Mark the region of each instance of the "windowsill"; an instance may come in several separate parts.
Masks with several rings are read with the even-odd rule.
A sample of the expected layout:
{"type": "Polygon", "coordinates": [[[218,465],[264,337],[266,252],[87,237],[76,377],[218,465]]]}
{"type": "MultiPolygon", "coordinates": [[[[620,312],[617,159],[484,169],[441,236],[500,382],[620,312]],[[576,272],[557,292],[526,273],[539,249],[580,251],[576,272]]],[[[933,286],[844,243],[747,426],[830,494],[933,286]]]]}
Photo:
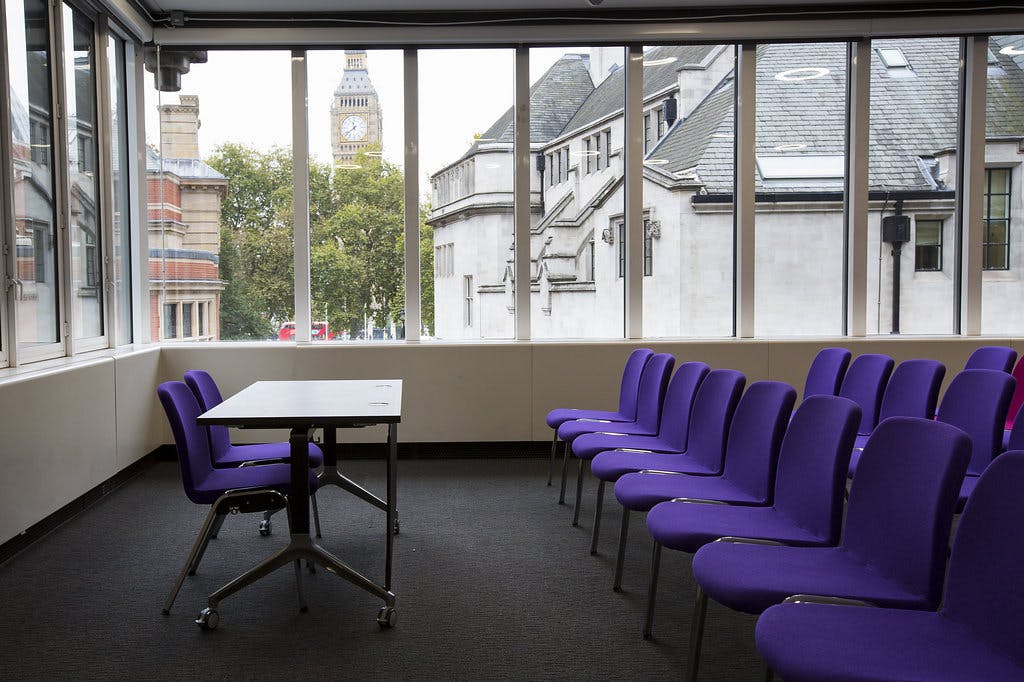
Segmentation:
{"type": "Polygon", "coordinates": [[[156,344],[132,344],[118,347],[85,352],[75,355],[34,362],[19,366],[0,369],[0,385],[11,383],[102,363],[116,358],[151,352],[159,352],[160,346],[156,344]]]}

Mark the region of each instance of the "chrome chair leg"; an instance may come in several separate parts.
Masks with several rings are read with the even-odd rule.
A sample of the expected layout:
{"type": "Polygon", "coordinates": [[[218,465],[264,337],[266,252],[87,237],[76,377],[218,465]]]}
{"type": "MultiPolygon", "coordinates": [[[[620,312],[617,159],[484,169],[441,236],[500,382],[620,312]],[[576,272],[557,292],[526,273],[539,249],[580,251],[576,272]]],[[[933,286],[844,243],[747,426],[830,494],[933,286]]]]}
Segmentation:
{"type": "Polygon", "coordinates": [[[559,500],[559,504],[565,504],[565,495],[567,483],[568,455],[569,457],[569,443],[565,442],[563,446],[563,452],[561,472],[561,484],[559,500]]]}
{"type": "Polygon", "coordinates": [[[211,539],[217,538],[224,521],[227,515],[221,515],[215,524],[212,530],[211,535],[211,539]]]}
{"type": "Polygon", "coordinates": [[[176,581],[168,597],[162,610],[163,615],[168,615],[186,576],[193,570],[204,552],[214,525],[219,515],[216,511],[218,505],[214,504],[211,508],[181,572],[176,581]]]}
{"type": "Polygon", "coordinates": [[[615,572],[613,587],[613,591],[620,592],[622,579],[630,516],[630,509],[623,507],[615,572]]]}
{"type": "Polygon", "coordinates": [[[558,438],[556,429],[553,436],[550,458],[549,459],[549,466],[547,482],[547,486],[552,486],[554,464],[556,453],[558,438]]]}
{"type": "Polygon", "coordinates": [[[594,519],[590,552],[591,555],[596,555],[598,542],[603,505],[604,494],[606,481],[602,479],[598,484],[594,519]]]}
{"type": "Polygon", "coordinates": [[[583,484],[584,470],[584,463],[582,458],[577,458],[578,464],[576,492],[572,525],[574,527],[578,526],[581,507],[582,488],[583,484]]]}
{"type": "Polygon", "coordinates": [[[194,576],[209,544],[209,540],[214,537],[216,532],[223,524],[226,514],[218,514],[211,528],[208,536],[206,537],[192,563],[188,568],[188,576],[194,576]]]}
{"type": "Polygon", "coordinates": [[[708,597],[699,584],[696,589],[695,607],[690,636],[690,651],[687,674],[687,682],[696,682],[699,667],[703,634],[706,616],[708,597]]]}
{"type": "Polygon", "coordinates": [[[652,635],[652,631],[655,601],[656,601],[657,584],[659,576],[661,552],[662,545],[655,541],[652,555],[651,574],[646,612],[645,625],[643,631],[643,639],[650,639],[652,635]]]}

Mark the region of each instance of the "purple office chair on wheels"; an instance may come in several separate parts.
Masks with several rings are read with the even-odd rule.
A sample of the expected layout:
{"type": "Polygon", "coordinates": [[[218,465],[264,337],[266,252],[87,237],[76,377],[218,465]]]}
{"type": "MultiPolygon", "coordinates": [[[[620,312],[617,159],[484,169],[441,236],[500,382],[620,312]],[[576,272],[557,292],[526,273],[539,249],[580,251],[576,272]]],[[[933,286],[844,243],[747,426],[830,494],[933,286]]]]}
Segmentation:
{"type": "Polygon", "coordinates": [[[692,564],[697,585],[696,608],[691,634],[689,679],[696,679],[708,597],[738,611],[757,614],[795,594],[824,596],[888,607],[933,610],[939,606],[954,508],[970,453],[970,441],[959,429],[933,420],[895,417],[882,422],[871,435],[850,491],[842,539],[837,547],[799,547],[746,543],[741,539],[713,542],[697,551],[692,564]]]}
{"type": "Polygon", "coordinates": [[[972,352],[965,364],[964,369],[984,369],[1000,371],[1010,374],[1018,353],[1013,348],[998,346],[982,346],[972,352]]]}
{"type": "MultiPolygon", "coordinates": [[[[290,442],[283,442],[260,444],[232,445],[227,427],[219,425],[205,427],[208,432],[212,461],[214,468],[229,468],[251,466],[288,462],[290,457],[290,442]]],[[[208,372],[201,370],[187,370],[184,375],[185,382],[196,397],[202,412],[210,410],[223,402],[223,398],[215,381],[208,372]]],[[[323,462],[322,452],[316,444],[309,443],[309,464],[311,468],[318,468],[323,462]]],[[[275,510],[268,510],[259,524],[260,535],[266,536],[270,534],[272,529],[271,517],[275,510]]],[[[314,516],[315,533],[317,538],[321,537],[317,505],[315,494],[311,494],[311,499],[314,516]]],[[[223,518],[215,526],[211,537],[216,538],[220,528],[223,518]]]]}
{"type": "Polygon", "coordinates": [[[644,368],[654,353],[650,349],[642,348],[633,351],[628,358],[623,371],[620,386],[618,410],[614,412],[571,408],[557,408],[547,413],[546,424],[554,430],[552,443],[547,484],[551,487],[558,439],[558,429],[564,422],[585,419],[591,421],[611,423],[632,421],[636,418],[639,383],[644,368]]]}
{"type": "Polygon", "coordinates": [[[817,353],[808,370],[803,390],[802,399],[817,395],[835,396],[839,392],[842,382],[851,360],[851,352],[842,348],[825,348],[817,353]]]}
{"type": "Polygon", "coordinates": [[[755,637],[758,650],[769,668],[789,682],[827,680],[1024,680],[1024,629],[1019,626],[1024,607],[1024,590],[1020,589],[1021,567],[1024,563],[1024,496],[1024,452],[1012,451],[1001,456],[985,471],[964,511],[954,539],[941,608],[936,612],[817,603],[797,596],[766,610],[757,621],[755,637]]]}
{"type": "MultiPolygon", "coordinates": [[[[163,614],[168,614],[187,575],[194,575],[203,556],[215,528],[220,526],[227,514],[287,509],[287,492],[290,486],[290,464],[281,464],[223,469],[213,468],[207,430],[195,422],[202,411],[190,388],[181,382],[172,381],[161,384],[157,392],[168,419],[175,441],[183,486],[189,499],[196,504],[210,505],[210,510],[182,570],[163,607],[163,614]]],[[[295,561],[300,607],[305,612],[306,606],[302,591],[300,561],[295,561]]],[[[202,619],[195,621],[207,629],[215,628],[217,622],[202,619]]],[[[317,478],[310,472],[310,490],[316,490],[317,478]]]]}

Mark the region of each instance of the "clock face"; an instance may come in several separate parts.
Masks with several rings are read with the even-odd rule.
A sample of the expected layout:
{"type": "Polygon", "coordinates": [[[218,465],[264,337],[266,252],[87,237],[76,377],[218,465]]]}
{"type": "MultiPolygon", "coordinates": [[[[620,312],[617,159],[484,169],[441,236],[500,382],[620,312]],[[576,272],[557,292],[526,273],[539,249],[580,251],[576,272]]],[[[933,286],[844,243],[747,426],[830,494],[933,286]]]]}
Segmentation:
{"type": "Polygon", "coordinates": [[[341,123],[341,134],[347,141],[357,141],[365,139],[367,128],[366,120],[361,116],[355,115],[351,115],[344,118],[341,123]]]}

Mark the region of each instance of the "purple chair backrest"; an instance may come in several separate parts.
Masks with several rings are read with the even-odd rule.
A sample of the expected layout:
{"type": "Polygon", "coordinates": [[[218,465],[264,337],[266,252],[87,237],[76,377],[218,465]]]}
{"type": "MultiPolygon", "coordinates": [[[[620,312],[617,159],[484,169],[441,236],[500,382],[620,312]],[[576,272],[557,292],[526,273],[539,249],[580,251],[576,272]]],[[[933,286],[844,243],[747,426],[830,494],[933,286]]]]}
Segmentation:
{"type": "Polygon", "coordinates": [[[959,428],[969,436],[972,448],[968,473],[979,475],[1001,449],[1004,420],[1015,382],[1009,374],[998,370],[975,369],[961,371],[954,377],[946,391],[939,410],[938,420],[959,428]]]}
{"type": "Polygon", "coordinates": [[[710,370],[709,366],[702,362],[687,362],[678,367],[668,386],[661,415],[660,437],[681,451],[686,450],[690,428],[692,406],[697,390],[710,370]]]}
{"type": "Polygon", "coordinates": [[[618,413],[631,420],[636,418],[637,412],[639,385],[644,368],[654,354],[650,349],[642,348],[633,351],[628,358],[624,368],[620,386],[620,393],[618,407],[618,413]]]}
{"type": "Polygon", "coordinates": [[[1005,429],[1011,429],[1014,421],[1017,415],[1024,406],[1024,356],[1022,356],[1013,370],[1012,375],[1016,382],[1016,387],[1010,402],[1005,425],[1005,429]]]}
{"type": "Polygon", "coordinates": [[[1007,451],[1020,450],[1024,450],[1024,409],[1021,409],[1017,414],[1012,426],[1009,437],[1007,451]]]}
{"type": "Polygon", "coordinates": [[[651,434],[658,433],[662,406],[664,401],[666,391],[675,361],[674,357],[669,354],[655,354],[647,363],[643,371],[639,386],[637,404],[637,415],[636,422],[651,434]]]}
{"type": "Polygon", "coordinates": [[[969,438],[958,429],[942,422],[908,417],[892,417],[881,423],[872,433],[864,449],[849,494],[842,545],[850,553],[909,592],[927,598],[933,607],[937,607],[941,593],[951,526],[962,482],[970,456],[969,438]]]}
{"type": "Polygon", "coordinates": [[[887,418],[897,416],[916,417],[931,420],[934,416],[940,387],[946,371],[944,364],[933,360],[919,359],[903,361],[895,368],[886,386],[880,409],[879,418],[880,422],[887,418]]]}
{"type": "Polygon", "coordinates": [[[1020,616],[1024,611],[1024,590],[1020,589],[1021,568],[1024,564],[1024,498],[1020,491],[1024,482],[1024,451],[1009,451],[995,460],[982,476],[967,503],[958,526],[951,553],[942,614],[968,628],[995,649],[1024,667],[1024,628],[1020,627],[1020,616]]]}
{"type": "Polygon", "coordinates": [[[183,486],[187,495],[192,502],[203,503],[195,495],[196,484],[204,479],[212,470],[211,458],[206,430],[197,425],[196,419],[202,412],[197,400],[187,385],[182,382],[173,381],[160,384],[156,390],[166,413],[175,441],[183,486]]]}
{"type": "Polygon", "coordinates": [[[993,346],[982,346],[971,353],[963,369],[988,369],[1010,373],[1017,356],[1016,351],[1009,347],[993,346]]]}
{"type": "Polygon", "coordinates": [[[833,396],[813,396],[803,401],[796,410],[783,439],[779,457],[774,490],[774,507],[794,522],[831,544],[836,544],[839,539],[848,466],[861,416],[860,407],[851,400],[833,396]]]}
{"type": "Polygon", "coordinates": [[[833,396],[837,395],[851,359],[851,352],[842,348],[824,348],[816,355],[809,368],[805,382],[802,398],[805,399],[814,395],[826,395],[833,396]]]}
{"type": "Polygon", "coordinates": [[[838,395],[852,400],[860,406],[862,413],[859,434],[869,434],[877,423],[880,406],[886,385],[895,363],[889,356],[875,354],[863,354],[853,360],[844,378],[838,395]]]}
{"type": "MultiPolygon", "coordinates": [[[[187,370],[184,375],[185,382],[192,391],[198,402],[202,412],[207,411],[218,405],[223,401],[220,391],[212,377],[208,372],[201,370],[187,370]]],[[[215,461],[227,453],[231,446],[229,431],[225,426],[212,425],[205,428],[209,432],[210,449],[215,461]]]]}
{"type": "Polygon", "coordinates": [[[796,391],[788,384],[772,381],[760,381],[750,385],[738,402],[729,430],[725,461],[724,475],[742,489],[766,503],[770,503],[773,482],[781,443],[791,416],[796,399],[796,391]]]}
{"type": "Polygon", "coordinates": [[[694,401],[686,453],[695,461],[716,472],[722,471],[729,429],[746,381],[744,374],[734,370],[719,369],[710,371],[701,384],[694,401]]]}

